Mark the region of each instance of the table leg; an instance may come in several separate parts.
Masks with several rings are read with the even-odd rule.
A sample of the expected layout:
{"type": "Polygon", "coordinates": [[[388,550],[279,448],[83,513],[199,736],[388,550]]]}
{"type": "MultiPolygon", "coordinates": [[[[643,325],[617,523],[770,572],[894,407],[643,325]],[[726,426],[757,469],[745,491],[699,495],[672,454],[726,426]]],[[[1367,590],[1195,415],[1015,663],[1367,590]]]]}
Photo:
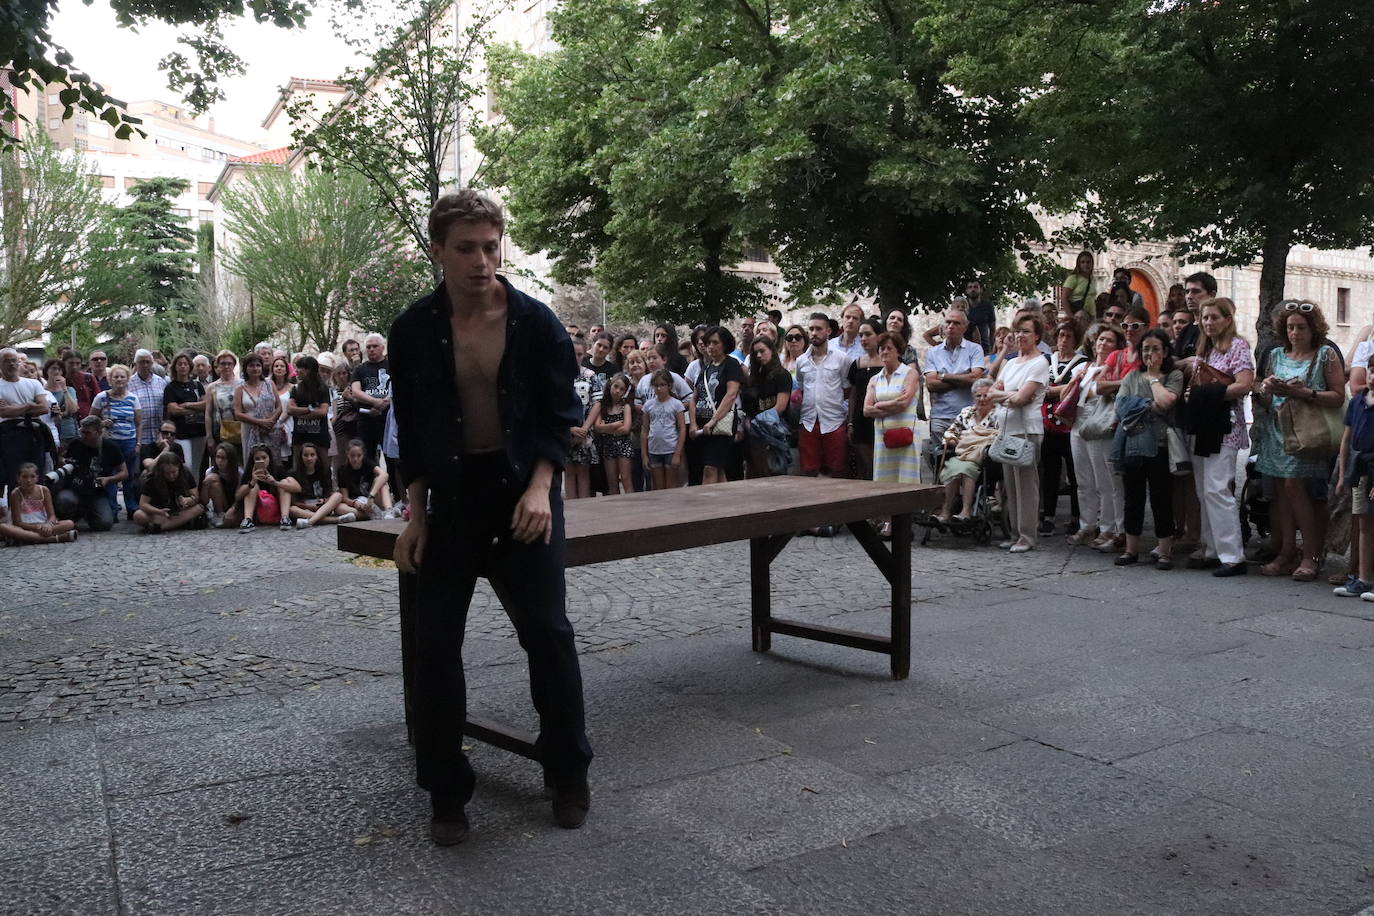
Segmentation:
{"type": "Polygon", "coordinates": [[[414,744],[413,705],[413,687],[415,674],[416,630],[416,578],[414,574],[398,573],[398,586],[404,708],[408,743],[414,744]]]}
{"type": "Polygon", "coordinates": [[[912,518],[910,514],[900,514],[892,516],[891,523],[892,535],[890,548],[891,562],[890,584],[891,588],[891,670],[894,679],[904,679],[909,676],[911,647],[911,574],[912,518]]]}
{"type": "Polygon", "coordinates": [[[772,546],[772,538],[766,537],[751,538],[750,547],[752,641],[753,651],[760,652],[768,651],[771,646],[771,633],[769,626],[771,615],[771,593],[770,568],[773,557],[772,546]]]}

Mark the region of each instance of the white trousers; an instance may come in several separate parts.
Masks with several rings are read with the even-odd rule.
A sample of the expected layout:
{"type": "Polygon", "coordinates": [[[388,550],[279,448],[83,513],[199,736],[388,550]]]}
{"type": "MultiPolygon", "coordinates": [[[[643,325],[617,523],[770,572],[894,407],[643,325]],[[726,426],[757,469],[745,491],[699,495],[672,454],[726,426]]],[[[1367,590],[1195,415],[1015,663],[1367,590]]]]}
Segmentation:
{"type": "Polygon", "coordinates": [[[1030,442],[1037,461],[1028,466],[1020,467],[1009,465],[1003,465],[1003,483],[1005,492],[1004,511],[1009,514],[1009,524],[1012,542],[1021,541],[1035,546],[1038,539],[1037,525],[1039,513],[1039,459],[1043,434],[1029,434],[1024,437],[1030,442]]]}
{"type": "Polygon", "coordinates": [[[1194,480],[1200,506],[1200,529],[1205,556],[1219,558],[1223,564],[1238,564],[1244,560],[1237,500],[1231,489],[1236,473],[1237,449],[1223,445],[1218,453],[1204,457],[1194,456],[1194,480]]]}
{"type": "Polygon", "coordinates": [[[1090,530],[1095,527],[1104,535],[1118,535],[1123,533],[1124,509],[1124,494],[1120,479],[1112,470],[1108,458],[1111,440],[1084,440],[1075,428],[1070,435],[1070,443],[1076,475],[1080,513],[1080,529],[1090,530]]]}

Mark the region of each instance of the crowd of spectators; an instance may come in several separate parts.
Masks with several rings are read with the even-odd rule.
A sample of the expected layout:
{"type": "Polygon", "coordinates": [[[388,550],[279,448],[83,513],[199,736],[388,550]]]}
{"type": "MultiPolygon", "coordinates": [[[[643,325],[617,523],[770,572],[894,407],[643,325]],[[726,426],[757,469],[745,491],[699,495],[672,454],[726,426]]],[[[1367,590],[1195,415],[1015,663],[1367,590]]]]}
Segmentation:
{"type": "MultiPolygon", "coordinates": [[[[1348,362],[1331,340],[1319,305],[1287,299],[1274,311],[1278,346],[1257,355],[1235,325],[1235,307],[1206,272],[1187,276],[1152,317],[1120,270],[1106,292],[1095,289],[1093,257],[1085,252],[1051,300],[1027,300],[1004,327],[977,280],[928,327],[918,331],[903,310],[870,315],[856,299],[834,316],[818,311],[793,324],[776,311],[730,327],[701,324],[679,339],[678,328],[660,323],[647,338],[567,325],[580,369],[571,383],[583,407],[563,481],[567,499],[786,474],[847,476],[945,486],[943,505],[924,524],[958,537],[985,507],[1005,522],[1004,550],[1032,551],[1064,521],[1067,540],[1115,556],[1115,564],[1211,569],[1217,576],[1243,575],[1251,504],[1268,507],[1269,549],[1259,572],[1309,582],[1323,572],[1330,501],[1350,493],[1354,515],[1350,570],[1335,592],[1374,600],[1374,535],[1368,510],[1374,442],[1374,398],[1364,384],[1374,342],[1363,340],[1348,362]],[[1147,554],[1143,540],[1147,505],[1156,541],[1147,554]]],[[[73,540],[80,521],[91,531],[108,531],[122,512],[149,533],[185,527],[298,528],[404,515],[385,337],[372,333],[334,353],[291,355],[264,342],[245,355],[135,352],[131,367],[67,348],[39,366],[12,349],[0,350],[0,469],[8,493],[0,534],[14,544],[73,540]]]]}

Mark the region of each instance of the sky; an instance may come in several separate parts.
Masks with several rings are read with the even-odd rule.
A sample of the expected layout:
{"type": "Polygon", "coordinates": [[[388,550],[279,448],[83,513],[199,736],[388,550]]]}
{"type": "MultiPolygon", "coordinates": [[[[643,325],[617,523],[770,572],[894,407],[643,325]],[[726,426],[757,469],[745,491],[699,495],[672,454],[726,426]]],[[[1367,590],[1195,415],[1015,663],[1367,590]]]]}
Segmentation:
{"type": "MultiPolygon", "coordinates": [[[[277,91],[291,76],[333,79],[355,60],[351,52],[333,35],[323,9],[308,19],[305,30],[283,30],[269,24],[258,25],[250,20],[226,28],[226,42],[245,60],[247,74],[221,82],[226,98],[207,113],[216,119],[216,131],[255,143],[262,139],[261,123],[276,99],[277,91]]],[[[180,95],[167,87],[165,76],[158,70],[158,61],[176,47],[177,30],[158,23],[138,32],[117,28],[112,10],[100,0],[88,7],[79,0],[61,0],[50,27],[55,42],[75,55],[74,69],[85,71],[115,97],[128,102],[150,98],[179,103],[180,95]]]]}

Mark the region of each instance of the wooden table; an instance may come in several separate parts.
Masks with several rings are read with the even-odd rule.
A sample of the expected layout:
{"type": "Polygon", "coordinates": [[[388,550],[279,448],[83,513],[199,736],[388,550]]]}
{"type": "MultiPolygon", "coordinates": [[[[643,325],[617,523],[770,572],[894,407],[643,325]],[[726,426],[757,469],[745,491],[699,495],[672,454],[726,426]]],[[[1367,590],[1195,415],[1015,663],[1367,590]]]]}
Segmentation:
{"type": "MultiPolygon", "coordinates": [[[[754,651],[769,651],[773,633],[810,639],[888,655],[893,678],[907,678],[910,665],[910,638],[912,513],[939,506],[943,488],[862,481],[788,476],[565,502],[567,567],[573,567],[749,539],[750,569],[752,640],[754,651]],[[877,634],[835,628],[774,616],[771,609],[770,565],[789,541],[800,531],[828,525],[846,525],[891,586],[889,633],[877,634]],[[892,517],[891,546],[885,545],[868,519],[892,517]]],[[[338,526],[339,550],[389,560],[404,521],[368,521],[338,526]]],[[[403,673],[408,727],[410,722],[415,630],[415,577],[401,573],[399,586],[403,673]]],[[[534,759],[534,737],[502,724],[469,716],[465,730],[467,735],[534,759]]],[[[492,583],[498,598],[510,611],[504,589],[492,583]]]]}

